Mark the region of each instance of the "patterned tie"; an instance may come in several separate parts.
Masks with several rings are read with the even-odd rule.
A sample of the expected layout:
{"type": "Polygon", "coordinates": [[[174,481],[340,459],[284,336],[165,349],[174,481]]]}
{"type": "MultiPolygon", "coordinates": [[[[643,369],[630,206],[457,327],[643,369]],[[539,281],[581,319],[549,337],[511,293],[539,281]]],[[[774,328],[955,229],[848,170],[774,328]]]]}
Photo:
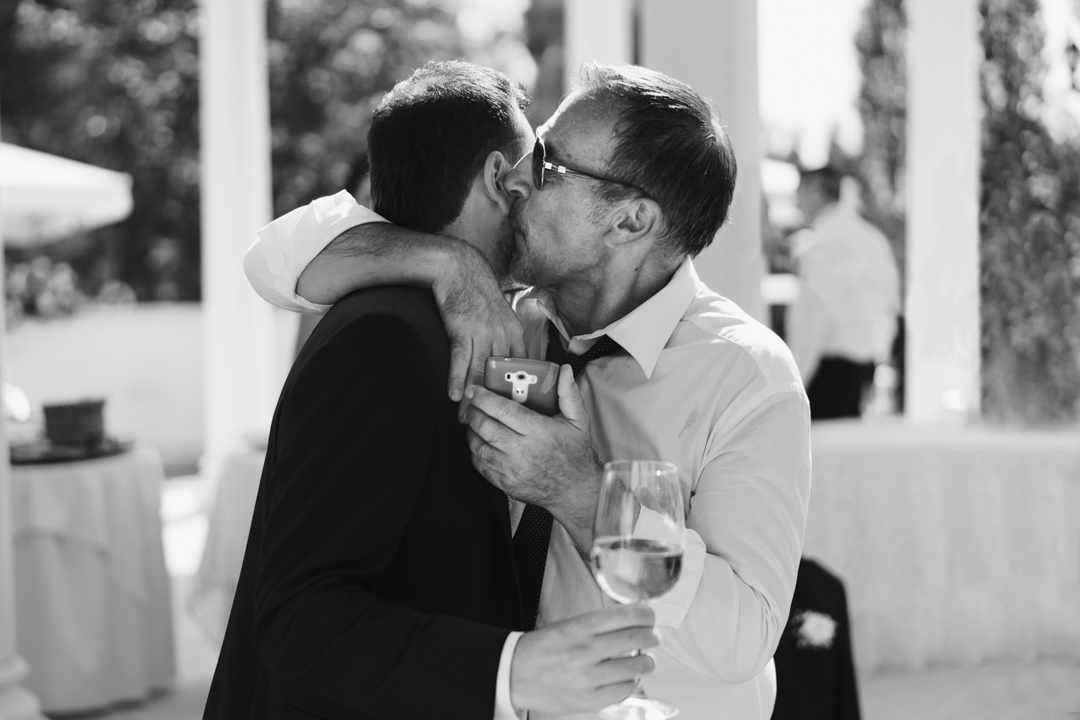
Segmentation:
{"type": "MultiPolygon", "coordinates": [[[[547,510],[538,506],[526,505],[513,538],[514,551],[518,574],[519,590],[522,605],[524,628],[528,632],[534,629],[537,615],[553,518],[547,510]]],[[[559,332],[552,321],[548,321],[548,346],[546,359],[557,364],[571,364],[575,377],[579,375],[589,361],[622,350],[619,344],[606,335],[601,337],[583,354],[575,355],[563,349],[559,332]]]]}

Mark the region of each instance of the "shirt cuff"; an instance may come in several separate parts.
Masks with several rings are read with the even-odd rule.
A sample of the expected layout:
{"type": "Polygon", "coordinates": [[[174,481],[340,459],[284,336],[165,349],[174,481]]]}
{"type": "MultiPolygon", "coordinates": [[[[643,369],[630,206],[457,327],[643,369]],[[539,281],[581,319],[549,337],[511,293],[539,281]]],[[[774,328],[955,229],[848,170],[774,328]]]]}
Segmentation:
{"type": "Polygon", "coordinates": [[[494,720],[524,720],[526,716],[525,712],[520,713],[515,710],[512,703],[510,688],[511,665],[516,646],[523,633],[514,631],[510,633],[505,641],[499,665],[496,682],[496,698],[494,720]]]}
{"type": "Polygon", "coordinates": [[[259,295],[269,302],[284,309],[314,314],[324,313],[331,306],[312,303],[296,294],[296,283],[308,264],[340,234],[356,226],[373,222],[387,222],[384,218],[357,203],[346,190],[331,196],[322,197],[273,221],[257,232],[257,238],[245,255],[244,268],[250,283],[259,295]]]}

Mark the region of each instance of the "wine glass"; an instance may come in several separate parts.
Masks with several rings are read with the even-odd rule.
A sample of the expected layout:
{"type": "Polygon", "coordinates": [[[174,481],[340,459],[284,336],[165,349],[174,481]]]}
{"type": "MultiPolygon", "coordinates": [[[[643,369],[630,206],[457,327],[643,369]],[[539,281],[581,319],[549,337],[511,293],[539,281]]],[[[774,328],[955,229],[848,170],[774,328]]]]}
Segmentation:
{"type": "MultiPolygon", "coordinates": [[[[661,597],[675,585],[681,572],[685,533],[683,496],[676,465],[668,462],[636,460],[617,460],[606,463],[598,501],[594,528],[593,557],[598,583],[607,595],[617,602],[625,604],[641,603],[661,597]]],[[[599,714],[607,720],[664,720],[678,714],[679,710],[671,704],[646,696],[639,677],[633,694],[618,704],[604,708],[599,714]]]]}

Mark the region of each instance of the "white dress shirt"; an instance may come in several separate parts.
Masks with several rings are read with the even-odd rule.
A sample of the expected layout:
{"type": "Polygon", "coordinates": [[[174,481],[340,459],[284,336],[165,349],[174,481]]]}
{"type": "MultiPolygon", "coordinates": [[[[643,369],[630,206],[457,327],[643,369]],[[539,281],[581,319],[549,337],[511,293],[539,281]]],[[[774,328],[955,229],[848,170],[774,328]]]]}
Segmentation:
{"type": "Polygon", "coordinates": [[[787,328],[787,340],[803,378],[810,381],[822,357],[833,356],[860,363],[885,361],[889,356],[900,309],[899,275],[894,255],[884,235],[845,204],[833,203],[821,209],[808,229],[798,232],[792,239],[793,256],[797,263],[800,295],[791,308],[787,328]]]}
{"type": "MultiPolygon", "coordinates": [[[[547,342],[546,321],[553,318],[571,352],[581,353],[601,335],[609,335],[628,352],[591,361],[577,379],[602,459],[632,458],[669,460],[680,468],[689,498],[686,553],[681,577],[671,592],[653,604],[664,639],[653,652],[657,670],[645,679],[646,692],[678,705],[685,720],[768,720],[775,697],[775,675],[771,659],[786,623],[799,563],[810,485],[809,406],[790,352],[773,333],[701,283],[688,259],[662,290],[626,316],[595,333],[569,338],[545,291],[534,290],[518,298],[514,306],[523,322],[529,357],[544,358],[547,342]]],[[[294,285],[305,266],[344,228],[340,220],[320,221],[319,217],[338,217],[315,206],[351,202],[339,194],[295,211],[284,232],[272,222],[249,251],[245,266],[254,287],[269,301],[283,307],[322,308],[297,298],[294,285]],[[260,274],[265,254],[291,258],[267,274],[260,274]]],[[[561,525],[554,523],[537,621],[538,626],[610,605],[561,525]]],[[[358,207],[350,212],[359,224],[372,220],[368,211],[358,207]]]]}

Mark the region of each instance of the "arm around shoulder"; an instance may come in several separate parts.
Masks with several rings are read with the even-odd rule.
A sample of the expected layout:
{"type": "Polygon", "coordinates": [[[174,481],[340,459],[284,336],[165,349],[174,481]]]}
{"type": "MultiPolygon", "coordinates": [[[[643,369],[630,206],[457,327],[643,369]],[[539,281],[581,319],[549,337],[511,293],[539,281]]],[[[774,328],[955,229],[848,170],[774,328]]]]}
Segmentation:
{"type": "Polygon", "coordinates": [[[330,305],[312,302],[297,292],[297,281],[307,264],[339,235],[350,228],[369,223],[387,223],[379,215],[357,203],[347,191],[341,191],[335,195],[319,198],[276,219],[257,232],[256,239],[245,255],[244,268],[250,284],[263,299],[277,306],[292,311],[316,314],[324,313],[330,305]]]}

